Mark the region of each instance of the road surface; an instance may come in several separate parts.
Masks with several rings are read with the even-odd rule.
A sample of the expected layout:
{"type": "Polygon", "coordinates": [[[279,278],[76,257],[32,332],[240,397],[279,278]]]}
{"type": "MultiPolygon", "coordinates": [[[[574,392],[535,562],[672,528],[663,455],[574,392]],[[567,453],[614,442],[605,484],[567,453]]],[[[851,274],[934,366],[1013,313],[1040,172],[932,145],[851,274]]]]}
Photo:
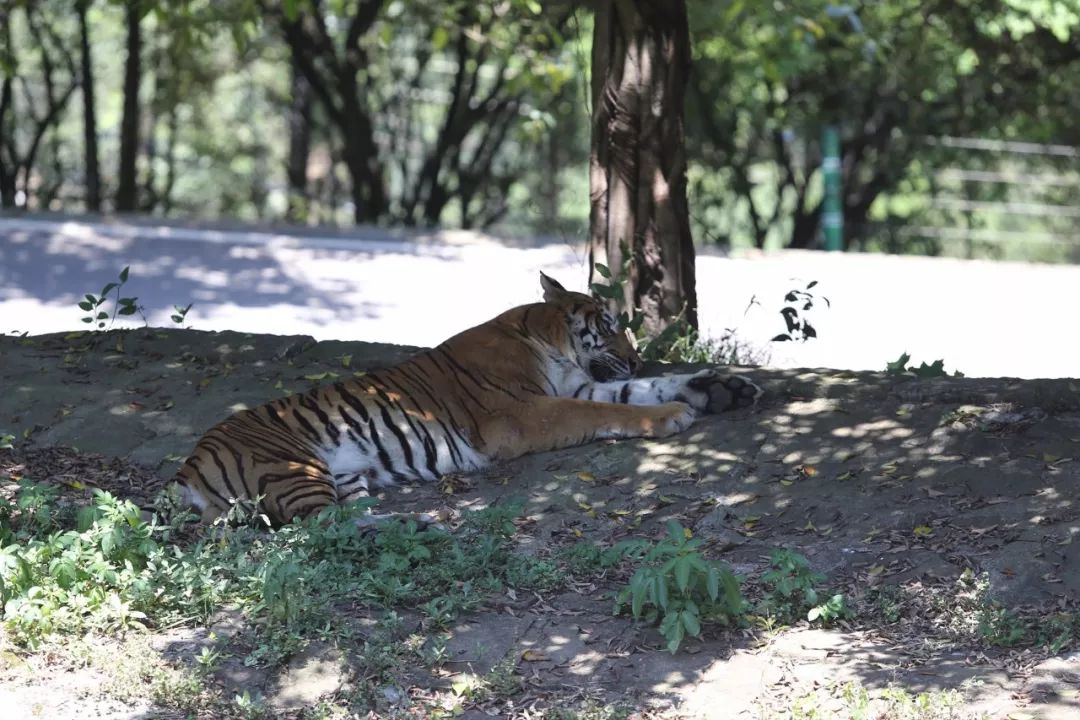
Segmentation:
{"type": "MultiPolygon", "coordinates": [[[[88,222],[72,219],[0,218],[0,332],[38,333],[85,329],[77,304],[85,293],[96,293],[125,266],[132,268],[124,294],[137,297],[151,325],[171,326],[172,305],[193,303],[188,325],[197,329],[311,335],[318,339],[354,339],[430,346],[513,305],[539,300],[538,271],[543,271],[580,290],[586,282],[586,252],[565,242],[536,243],[527,247],[508,246],[494,237],[462,232],[401,234],[372,228],[328,236],[272,230],[225,230],[150,223],[88,222]]],[[[703,333],[716,338],[730,328],[772,366],[880,369],[907,350],[915,364],[944,358],[946,370],[959,370],[970,376],[1077,377],[1077,343],[1068,326],[1080,283],[1079,267],[876,255],[790,251],[729,257],[705,253],[698,258],[698,291],[703,333]],[[809,316],[819,337],[807,343],[769,343],[769,339],[785,330],[779,311],[786,291],[817,279],[813,292],[830,300],[828,308],[820,300],[809,316]]],[[[126,319],[119,327],[142,323],[126,319]]]]}

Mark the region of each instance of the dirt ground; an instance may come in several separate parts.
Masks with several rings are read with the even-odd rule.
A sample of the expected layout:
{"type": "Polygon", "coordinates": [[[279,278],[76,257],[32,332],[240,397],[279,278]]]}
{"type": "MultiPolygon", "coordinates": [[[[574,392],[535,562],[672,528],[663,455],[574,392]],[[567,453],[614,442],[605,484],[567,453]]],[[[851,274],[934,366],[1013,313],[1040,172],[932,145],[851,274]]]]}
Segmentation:
{"type": "MultiPolygon", "coordinates": [[[[526,501],[516,540],[524,552],[544,553],[582,539],[608,543],[629,537],[661,537],[665,521],[676,518],[747,581],[750,596],[773,548],[791,548],[805,555],[835,591],[846,593],[857,613],[827,630],[802,622],[790,627],[711,628],[671,656],[657,630],[612,614],[611,592],[627,579],[614,571],[554,593],[495,597],[453,626],[441,669],[401,668],[399,685],[385,688],[386,714],[410,715],[410,703],[437,699],[467,673],[486,674],[509,657],[522,689],[510,699],[465,704],[464,717],[539,717],[542,709],[576,707],[587,701],[628,704],[645,715],[697,718],[785,718],[794,704],[814,703],[820,714],[841,706],[844,687],[961,690],[965,717],[1061,719],[1080,717],[1080,660],[1075,633],[1050,651],[1045,642],[999,647],[969,632],[971,599],[980,592],[1021,618],[1076,618],[1080,555],[1080,384],[1068,380],[918,379],[870,373],[751,370],[767,394],[755,410],[702,419],[686,433],[661,441],[619,441],[530,456],[447,487],[410,487],[387,493],[380,508],[454,512],[519,498],[526,501]]],[[[17,436],[16,451],[0,451],[0,475],[71,485],[72,479],[148,502],[201,432],[240,404],[254,404],[333,376],[396,362],[411,348],[228,333],[142,330],[0,339],[0,430],[17,436]]],[[[48,659],[7,650],[0,660],[0,707],[15,708],[15,717],[160,717],[146,702],[103,700],[93,692],[102,670],[70,671],[48,659]]],[[[278,716],[295,716],[350,683],[350,655],[316,642],[282,668],[268,670],[223,663],[214,680],[227,688],[249,688],[267,698],[278,716]]],[[[224,615],[211,628],[182,628],[150,634],[147,651],[172,660],[190,658],[213,638],[228,637],[235,619],[224,615]]],[[[402,636],[417,620],[403,612],[402,636]]],[[[371,623],[361,615],[342,621],[371,623]]]]}

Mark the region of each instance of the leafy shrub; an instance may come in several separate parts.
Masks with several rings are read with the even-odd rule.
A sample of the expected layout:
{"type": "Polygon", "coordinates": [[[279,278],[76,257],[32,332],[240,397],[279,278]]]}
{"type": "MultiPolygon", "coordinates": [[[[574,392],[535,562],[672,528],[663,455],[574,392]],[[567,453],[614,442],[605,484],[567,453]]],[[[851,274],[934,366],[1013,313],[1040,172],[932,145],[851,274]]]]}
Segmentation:
{"type": "Polygon", "coordinates": [[[643,564],[636,571],[625,588],[618,593],[615,605],[615,613],[628,604],[635,619],[644,617],[650,622],[660,621],[659,631],[668,641],[668,651],[675,653],[687,635],[700,637],[703,621],[727,625],[740,620],[745,606],[736,577],[726,565],[706,558],[698,551],[703,541],[691,537],[689,532],[674,520],[668,524],[668,537],[654,545],[639,544],[638,548],[644,551],[640,559],[643,564]]]}

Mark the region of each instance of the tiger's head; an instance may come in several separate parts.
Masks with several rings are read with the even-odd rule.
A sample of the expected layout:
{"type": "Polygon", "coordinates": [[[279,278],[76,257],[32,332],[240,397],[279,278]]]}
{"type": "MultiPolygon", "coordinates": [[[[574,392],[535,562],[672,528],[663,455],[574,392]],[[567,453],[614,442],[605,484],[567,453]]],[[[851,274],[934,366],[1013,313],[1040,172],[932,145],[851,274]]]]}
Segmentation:
{"type": "Polygon", "coordinates": [[[543,289],[545,302],[559,306],[565,312],[575,362],[597,382],[603,382],[628,379],[634,376],[641,367],[641,360],[628,333],[619,328],[616,319],[602,301],[581,293],[566,290],[559,282],[541,272],[541,285],[543,289]]]}

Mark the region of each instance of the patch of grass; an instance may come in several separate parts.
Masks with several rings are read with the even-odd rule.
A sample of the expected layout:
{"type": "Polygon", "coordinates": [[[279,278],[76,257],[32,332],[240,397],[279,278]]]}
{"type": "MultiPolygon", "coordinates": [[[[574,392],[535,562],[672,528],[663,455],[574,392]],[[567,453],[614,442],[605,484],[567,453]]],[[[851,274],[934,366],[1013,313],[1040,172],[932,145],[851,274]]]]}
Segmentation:
{"type": "Polygon", "coordinates": [[[964,694],[956,690],[925,692],[914,694],[898,687],[892,687],[882,690],[869,690],[858,683],[847,683],[840,686],[833,685],[812,692],[797,699],[786,713],[774,717],[782,717],[794,720],[876,720],[880,718],[891,720],[979,720],[988,716],[966,711],[964,694]]]}
{"type": "Polygon", "coordinates": [[[878,618],[885,623],[922,627],[924,632],[988,648],[1036,647],[1053,656],[1075,645],[1080,636],[1080,613],[1074,610],[1043,611],[1036,608],[1008,608],[991,597],[989,575],[965,570],[954,584],[940,586],[919,584],[911,587],[883,587],[871,589],[864,597],[860,609],[878,618]]]}
{"type": "Polygon", "coordinates": [[[143,520],[137,507],[98,490],[91,505],[76,512],[66,510],[54,488],[24,482],[13,501],[0,505],[0,595],[3,625],[15,642],[34,648],[51,638],[94,630],[117,633],[129,628],[204,622],[220,607],[237,607],[256,629],[260,641],[248,661],[271,665],[302,648],[309,638],[336,626],[333,621],[341,602],[377,608],[411,607],[420,609],[436,627],[507,587],[553,590],[563,581],[556,563],[515,553],[511,542],[517,506],[495,506],[469,515],[457,534],[417,527],[413,522],[390,522],[374,536],[360,532],[355,522],[364,506],[330,507],[318,517],[270,531],[249,525],[217,526],[187,545],[172,543],[177,527],[143,520]]]}
{"type": "Polygon", "coordinates": [[[543,720],[628,720],[632,715],[640,716],[632,706],[618,704],[607,704],[594,701],[587,701],[575,707],[558,707],[548,708],[544,713],[543,720]]]}
{"type": "Polygon", "coordinates": [[[764,596],[755,609],[756,613],[782,623],[790,623],[803,617],[810,622],[819,622],[826,625],[849,616],[851,611],[843,594],[822,594],[817,586],[826,580],[823,575],[812,571],[806,558],[788,549],[776,549],[770,555],[770,568],[759,578],[765,590],[764,596]]]}

